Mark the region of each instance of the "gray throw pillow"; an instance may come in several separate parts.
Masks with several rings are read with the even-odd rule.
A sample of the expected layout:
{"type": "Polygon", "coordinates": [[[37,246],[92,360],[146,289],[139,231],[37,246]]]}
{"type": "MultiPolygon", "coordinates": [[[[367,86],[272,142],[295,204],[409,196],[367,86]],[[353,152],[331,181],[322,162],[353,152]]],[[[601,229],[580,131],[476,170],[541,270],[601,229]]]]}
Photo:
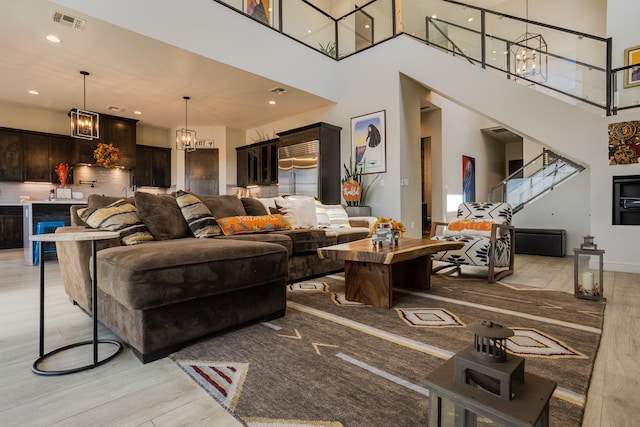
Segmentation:
{"type": "Polygon", "coordinates": [[[186,237],[190,235],[189,227],[183,216],[174,196],[166,194],[158,195],[137,191],[134,195],[136,207],[140,218],[148,228],[155,240],[168,240],[186,237]]]}

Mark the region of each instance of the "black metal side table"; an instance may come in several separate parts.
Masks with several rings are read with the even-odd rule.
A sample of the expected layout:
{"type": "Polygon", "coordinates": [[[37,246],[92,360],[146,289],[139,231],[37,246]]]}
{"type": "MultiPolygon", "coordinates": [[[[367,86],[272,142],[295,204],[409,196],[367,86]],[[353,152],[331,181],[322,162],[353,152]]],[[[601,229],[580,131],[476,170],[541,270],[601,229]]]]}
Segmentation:
{"type": "Polygon", "coordinates": [[[94,368],[115,358],[122,350],[122,343],[109,339],[98,339],[98,311],[97,272],[96,241],[116,238],[120,237],[117,232],[103,231],[86,231],[88,232],[54,233],[29,236],[30,241],[40,241],[40,283],[39,344],[39,357],[32,366],[32,371],[37,374],[50,376],[70,374],[94,368]],[[44,320],[45,286],[45,264],[43,256],[44,248],[44,242],[58,242],[61,241],[92,241],[92,307],[93,329],[93,339],[71,344],[52,350],[45,354],[44,349],[44,320]],[[87,365],[63,370],[44,370],[38,366],[49,357],[69,349],[86,345],[93,345],[93,362],[87,365]],[[101,361],[98,357],[98,344],[111,344],[117,347],[115,352],[101,361]]]}

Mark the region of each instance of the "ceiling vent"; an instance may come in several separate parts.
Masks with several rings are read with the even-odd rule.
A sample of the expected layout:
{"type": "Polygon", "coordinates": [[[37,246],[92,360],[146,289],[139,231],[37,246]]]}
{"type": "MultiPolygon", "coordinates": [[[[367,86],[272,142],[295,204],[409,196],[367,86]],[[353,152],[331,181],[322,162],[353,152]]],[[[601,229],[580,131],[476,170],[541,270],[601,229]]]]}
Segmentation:
{"type": "Polygon", "coordinates": [[[121,112],[125,110],[121,107],[117,106],[108,106],[107,109],[113,112],[121,112]]]}
{"type": "Polygon", "coordinates": [[[493,131],[491,132],[498,133],[509,132],[508,129],[502,128],[495,128],[491,130],[493,131]]]}
{"type": "Polygon", "coordinates": [[[276,87],[269,90],[269,91],[277,95],[283,94],[288,92],[287,91],[287,90],[281,87],[276,87]]]}
{"type": "Polygon", "coordinates": [[[53,10],[51,14],[51,21],[55,22],[74,29],[79,31],[83,30],[86,22],[84,19],[77,18],[63,13],[58,11],[53,10]]]}

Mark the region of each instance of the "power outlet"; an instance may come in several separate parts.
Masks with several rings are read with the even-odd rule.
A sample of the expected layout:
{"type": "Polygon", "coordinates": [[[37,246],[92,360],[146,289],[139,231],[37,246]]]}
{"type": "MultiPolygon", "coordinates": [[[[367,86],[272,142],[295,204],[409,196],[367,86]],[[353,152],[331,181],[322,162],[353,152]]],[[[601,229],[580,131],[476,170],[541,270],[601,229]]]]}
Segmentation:
{"type": "Polygon", "coordinates": [[[379,186],[382,187],[386,186],[385,185],[385,181],[384,180],[380,180],[379,186]]]}

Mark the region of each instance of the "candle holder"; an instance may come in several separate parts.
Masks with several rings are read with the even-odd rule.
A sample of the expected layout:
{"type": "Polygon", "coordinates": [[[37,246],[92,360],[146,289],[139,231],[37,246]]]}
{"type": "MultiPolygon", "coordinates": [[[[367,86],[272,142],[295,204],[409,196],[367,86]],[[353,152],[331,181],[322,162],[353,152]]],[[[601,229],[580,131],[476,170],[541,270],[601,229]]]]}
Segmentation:
{"type": "Polygon", "coordinates": [[[606,251],[597,249],[597,245],[593,243],[593,236],[584,236],[584,243],[580,243],[580,248],[574,248],[574,297],[595,300],[603,300],[603,255],[606,251]],[[598,258],[596,263],[595,257],[598,258]]]}

